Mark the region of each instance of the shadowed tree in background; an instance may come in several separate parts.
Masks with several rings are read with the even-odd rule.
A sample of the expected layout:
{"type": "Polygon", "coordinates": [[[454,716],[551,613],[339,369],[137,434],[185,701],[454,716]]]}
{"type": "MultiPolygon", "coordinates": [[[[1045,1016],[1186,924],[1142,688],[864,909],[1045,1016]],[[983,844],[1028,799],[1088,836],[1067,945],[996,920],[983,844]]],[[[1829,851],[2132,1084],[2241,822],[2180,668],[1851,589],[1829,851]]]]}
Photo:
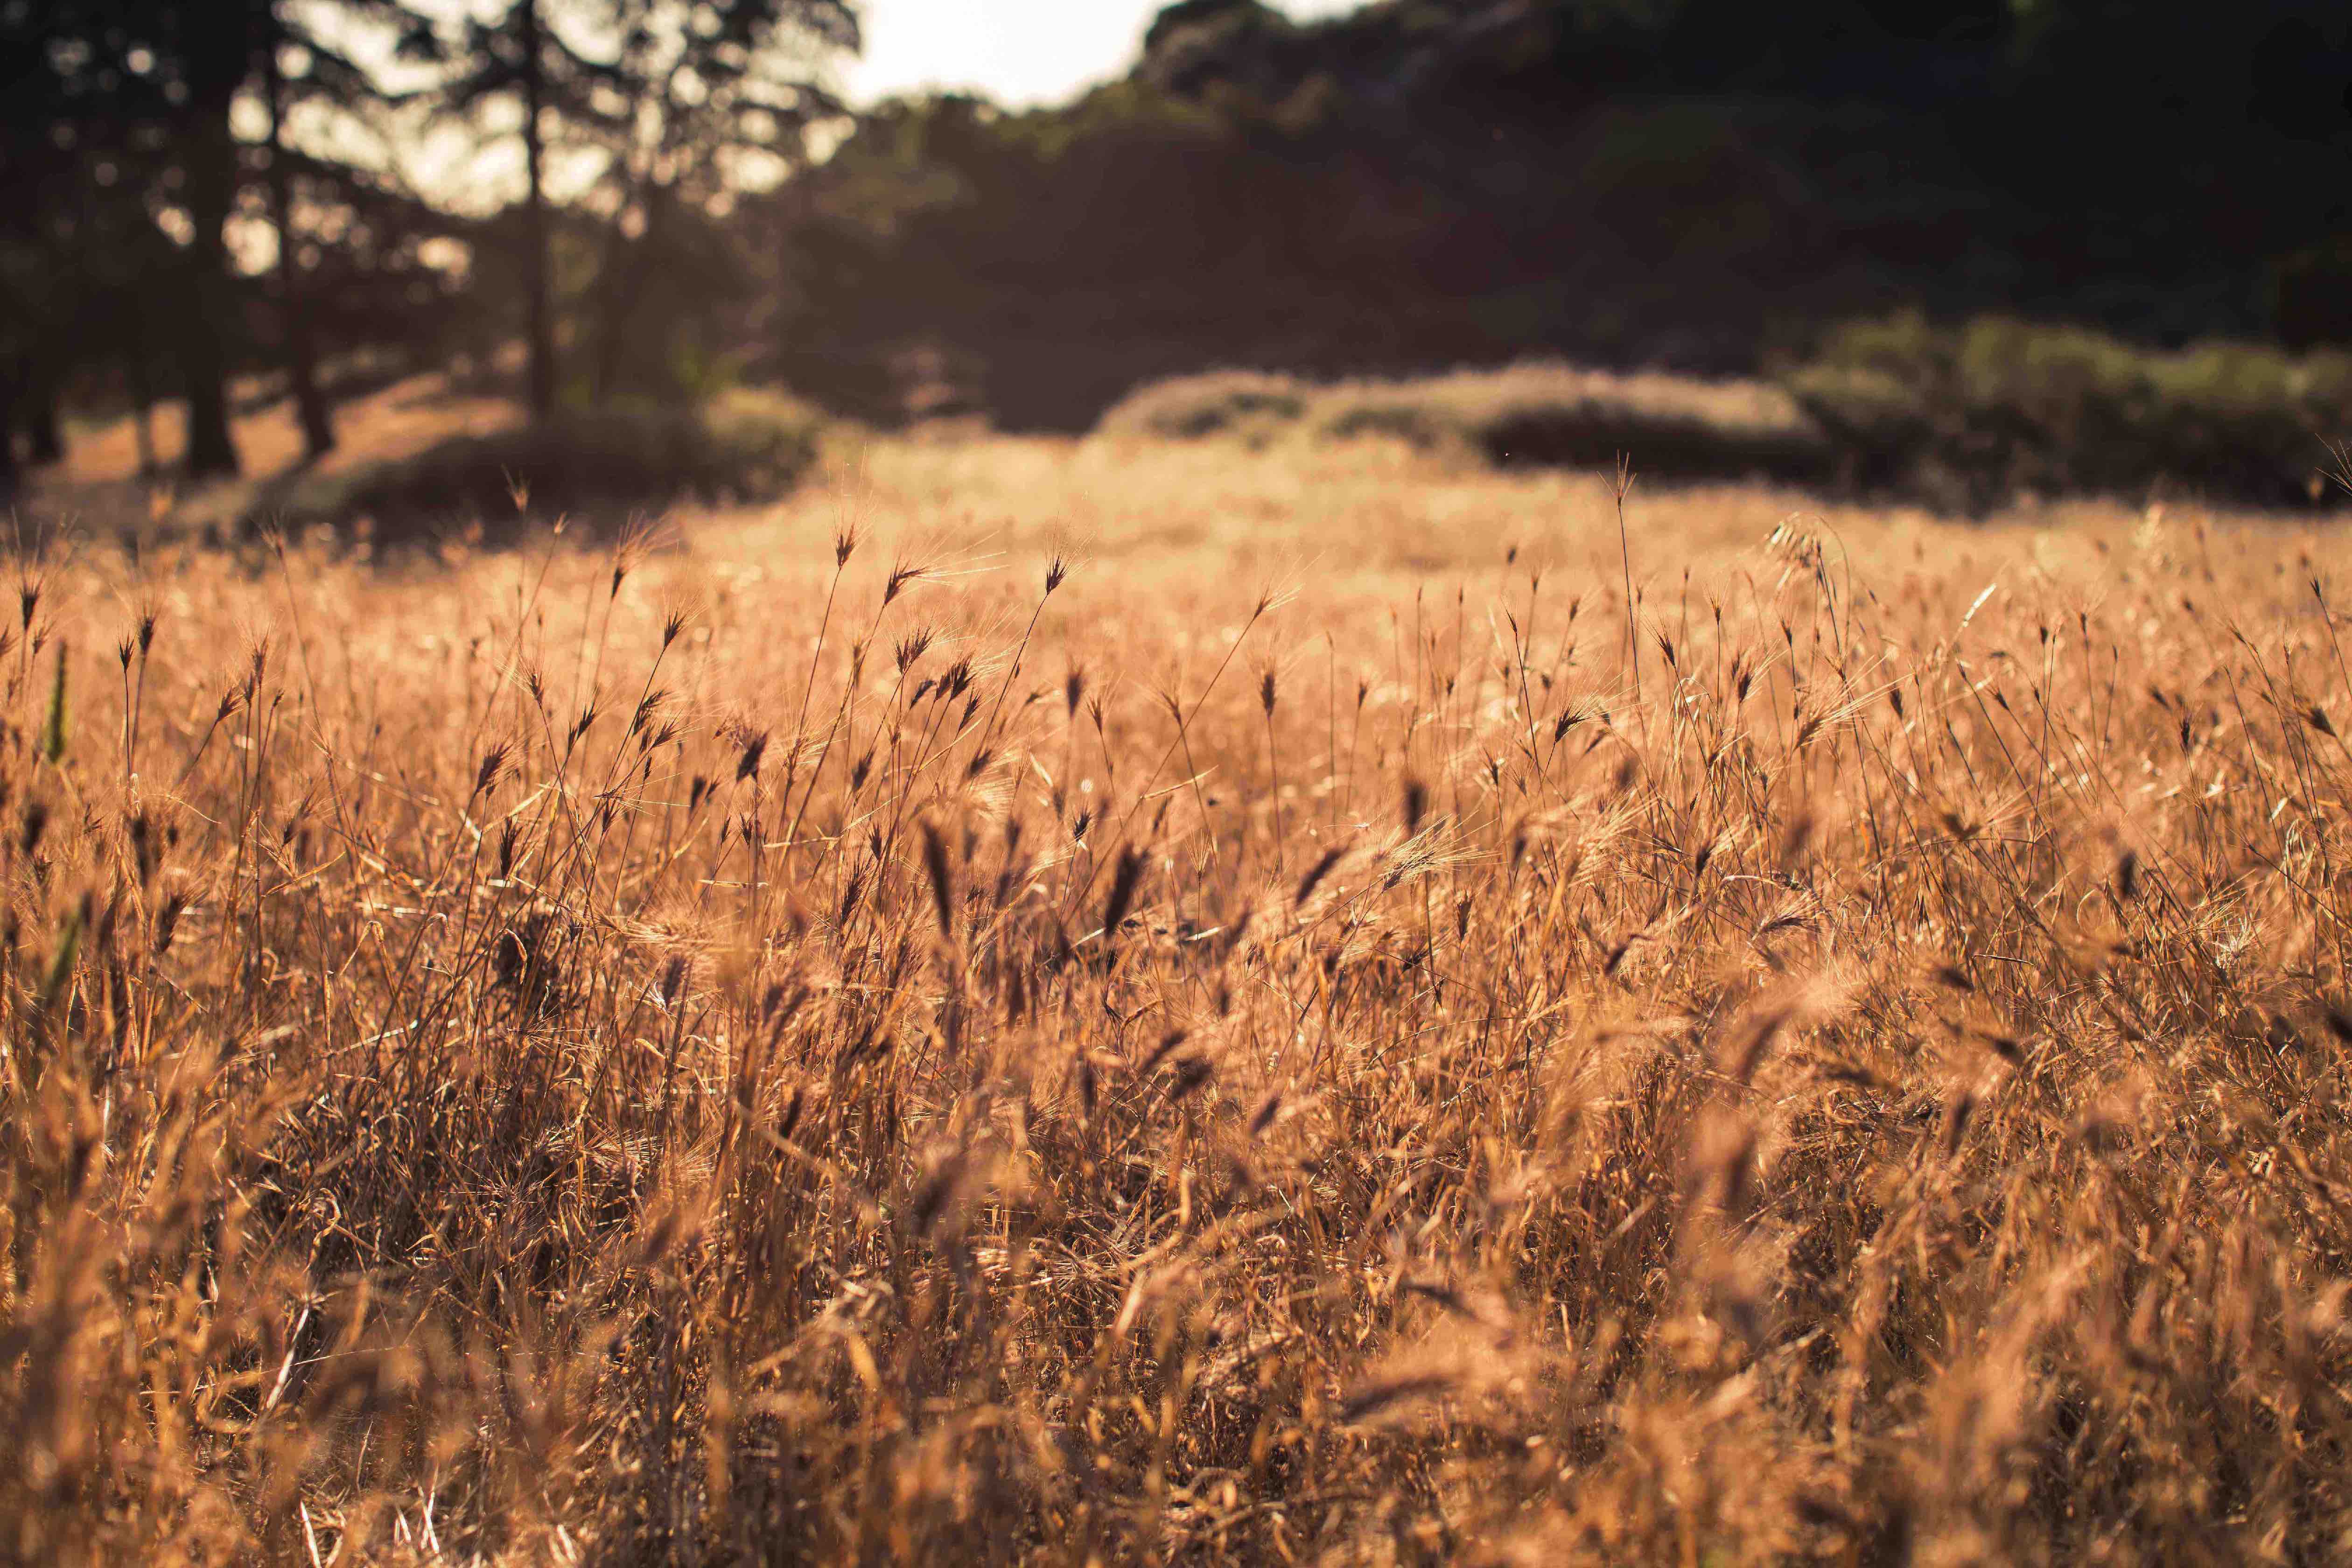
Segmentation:
{"type": "Polygon", "coordinates": [[[229,426],[226,329],[235,303],[226,228],[236,204],[240,160],[231,121],[234,106],[249,73],[257,41],[253,11],[245,5],[187,7],[159,0],[142,15],[160,68],[168,72],[166,104],[179,175],[178,189],[190,234],[186,244],[189,306],[180,321],[178,355],[187,415],[184,469],[189,478],[235,477],[242,465],[229,426]]]}
{"type": "Polygon", "coordinates": [[[276,247],[275,270],[281,346],[307,462],[331,452],[335,444],[331,401],[320,378],[317,303],[309,279],[298,220],[298,168],[305,165],[339,184],[352,172],[297,151],[290,135],[290,121],[306,108],[349,113],[393,105],[399,96],[386,92],[371,71],[358,64],[310,22],[323,15],[391,28],[394,58],[415,60],[431,54],[429,25],[390,0],[343,0],[331,11],[316,5],[298,10],[282,0],[241,0],[249,15],[253,52],[251,82],[266,116],[266,140],[260,153],[276,247]]]}
{"type": "Polygon", "coordinates": [[[696,301],[680,290],[657,295],[653,281],[676,268],[682,277],[730,240],[708,221],[727,214],[740,192],[771,187],[804,164],[810,127],[847,111],[817,78],[825,60],[860,47],[858,17],[845,0],[609,0],[598,25],[618,40],[618,54],[604,88],[615,100],[599,124],[608,128],[608,159],[600,194],[610,213],[596,291],[592,396],[608,402],[630,382],[659,391],[685,390],[681,367],[667,361],[688,346],[669,341],[696,301]]]}
{"type": "MultiPolygon", "coordinates": [[[[142,472],[152,467],[146,411],[153,401],[163,323],[184,313],[185,257],[158,225],[158,214],[175,211],[177,174],[170,127],[177,80],[158,56],[136,11],[58,1],[39,5],[0,5],[0,68],[13,89],[0,100],[0,186],[15,198],[0,208],[0,361],[9,382],[0,409],[30,437],[27,454],[38,464],[62,456],[59,404],[68,392],[110,397],[118,388],[138,407],[142,472]]],[[[10,442],[0,444],[0,462],[16,457],[10,442]]]]}
{"type": "MultiPolygon", "coordinates": [[[[324,455],[335,440],[316,326],[322,302],[309,281],[299,218],[306,206],[338,210],[343,233],[381,249],[388,198],[383,179],[296,144],[293,121],[306,112],[353,116],[395,102],[334,40],[362,24],[387,37],[393,56],[415,58],[426,26],[393,0],[226,0],[199,7],[156,0],[16,0],[2,13],[18,88],[7,108],[14,146],[45,176],[32,218],[75,241],[47,246],[47,273],[75,306],[50,305],[48,321],[74,322],[76,342],[63,353],[31,360],[55,376],[92,372],[96,360],[119,358],[132,400],[143,410],[152,395],[152,353],[163,347],[188,413],[184,470],[193,479],[235,475],[241,465],[229,428],[228,375],[267,344],[246,314],[255,291],[241,276],[227,237],[249,183],[257,177],[277,242],[274,349],[286,372],[308,459],[324,455]],[[245,146],[234,121],[240,103],[260,110],[263,142],[245,146]],[[378,208],[373,225],[355,220],[378,208]]],[[[404,229],[423,208],[410,202],[391,226],[404,229]]]]}
{"type": "Polygon", "coordinates": [[[26,435],[26,457],[37,466],[62,456],[58,399],[92,321],[104,281],[127,254],[155,260],[155,247],[123,243],[121,216],[152,233],[139,199],[141,154],[153,141],[137,118],[111,113],[111,106],[131,100],[160,105],[139,67],[148,62],[100,26],[92,10],[63,0],[43,5],[16,0],[0,5],[0,72],[10,85],[0,100],[0,185],[12,198],[0,207],[0,483],[14,482],[17,467],[16,434],[26,435]]]}
{"type": "Polygon", "coordinates": [[[0,184],[17,198],[0,206],[0,497],[13,491],[20,474],[16,438],[37,314],[37,297],[49,269],[44,264],[41,216],[47,204],[44,184],[58,160],[51,135],[57,110],[51,100],[41,20],[29,0],[13,0],[0,6],[0,76],[14,85],[0,101],[0,184]]]}
{"type": "MultiPolygon", "coordinates": [[[[7,213],[8,357],[24,394],[11,400],[42,458],[57,455],[57,401],[68,381],[104,396],[116,374],[141,414],[142,468],[152,454],[143,414],[153,399],[159,349],[188,408],[185,469],[193,478],[234,474],[240,465],[228,426],[227,378],[233,365],[249,362],[255,342],[226,234],[249,171],[231,118],[241,99],[256,93],[268,114],[268,142],[261,155],[280,239],[279,333],[310,456],[332,442],[289,226],[294,205],[286,121],[292,105],[326,100],[350,108],[373,91],[366,78],[272,0],[236,0],[199,8],[149,0],[17,0],[0,8],[12,91],[6,99],[8,188],[33,195],[7,213]]],[[[389,0],[343,0],[303,7],[302,18],[390,12],[389,0]]]]}
{"type": "Polygon", "coordinates": [[[613,113],[608,101],[600,103],[593,89],[612,82],[614,67],[578,47],[544,0],[516,0],[492,21],[468,16],[456,43],[442,39],[439,53],[453,72],[440,89],[444,110],[469,121],[487,140],[518,135],[521,145],[524,185],[522,229],[528,407],[533,418],[542,420],[553,412],[558,394],[558,362],[547,174],[551,119],[562,131],[592,127],[613,113]],[[485,123],[489,109],[511,103],[519,119],[514,129],[485,123]]]}
{"type": "Polygon", "coordinates": [[[173,347],[187,412],[184,469],[191,478],[234,476],[241,467],[228,425],[229,338],[237,302],[226,233],[240,184],[239,153],[230,118],[255,59],[257,7],[244,4],[192,8],[154,0],[104,5],[59,0],[31,8],[40,31],[40,73],[33,92],[48,116],[51,145],[81,153],[68,175],[86,197],[99,172],[112,169],[128,199],[142,199],[178,229],[177,267],[141,280],[147,289],[178,283],[173,347]]]}
{"type": "Polygon", "coordinates": [[[857,16],[850,0],[584,0],[558,7],[541,0],[516,0],[496,19],[469,18],[441,47],[451,72],[439,92],[445,110],[470,121],[485,142],[520,140],[522,184],[520,233],[527,402],[534,418],[551,414],[564,382],[555,273],[556,202],[548,186],[551,153],[575,150],[596,163],[581,200],[565,204],[565,218],[592,220],[603,229],[584,332],[594,351],[573,381],[593,400],[609,398],[627,374],[632,342],[654,310],[656,271],[673,262],[699,278],[726,237],[696,221],[722,214],[739,189],[774,182],[805,161],[805,132],[814,122],[845,112],[817,79],[827,59],[859,47],[857,16]],[[509,105],[512,120],[489,111],[509,105]]]}
{"type": "Polygon", "coordinates": [[[277,4],[260,5],[257,54],[260,68],[262,102],[268,120],[264,157],[272,225],[276,235],[275,268],[288,374],[307,462],[330,453],[336,444],[331,412],[320,380],[317,346],[294,217],[294,195],[287,125],[296,95],[287,69],[289,52],[298,52],[302,69],[297,80],[314,85],[333,78],[347,96],[373,89],[366,77],[315,41],[291,37],[277,4]]]}

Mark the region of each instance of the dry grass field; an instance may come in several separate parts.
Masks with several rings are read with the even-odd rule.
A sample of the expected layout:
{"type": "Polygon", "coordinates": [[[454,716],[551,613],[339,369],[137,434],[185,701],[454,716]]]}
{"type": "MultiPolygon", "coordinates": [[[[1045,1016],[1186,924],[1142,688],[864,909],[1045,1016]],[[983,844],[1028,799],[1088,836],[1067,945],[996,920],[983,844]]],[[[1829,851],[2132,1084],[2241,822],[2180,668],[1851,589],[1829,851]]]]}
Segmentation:
{"type": "Polygon", "coordinates": [[[1494,473],[1382,447],[1096,440],[879,441],[770,512],[679,516],[616,548],[541,527],[521,550],[367,565],[320,542],[125,552],[28,513],[0,655],[0,1551],[20,1563],[2321,1563],[2352,1553],[2352,1083],[2347,1083],[2352,759],[2340,540],[2308,526],[2087,505],[1976,527],[1750,489],[1633,490],[1624,531],[1600,479],[1494,473]]]}

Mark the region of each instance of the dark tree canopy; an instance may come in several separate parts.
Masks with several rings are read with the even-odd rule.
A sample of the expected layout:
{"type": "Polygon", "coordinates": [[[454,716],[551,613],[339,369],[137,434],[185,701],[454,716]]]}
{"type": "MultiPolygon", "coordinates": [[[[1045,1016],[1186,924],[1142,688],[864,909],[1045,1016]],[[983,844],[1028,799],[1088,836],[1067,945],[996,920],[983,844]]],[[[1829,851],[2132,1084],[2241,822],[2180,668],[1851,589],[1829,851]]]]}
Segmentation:
{"type": "Polygon", "coordinates": [[[2352,278],[2352,10],[2303,0],[2163,8],[2091,0],[1392,0],[1307,24],[1255,0],[1180,0],[1158,13],[1130,76],[1062,109],[994,114],[955,100],[898,104],[879,113],[787,204],[775,363],[807,385],[889,404],[901,388],[877,367],[921,358],[967,366],[969,395],[1012,422],[1083,426],[1106,400],[1149,376],[1230,363],[1331,374],[1400,371],[1539,353],[1719,372],[1749,370],[1840,320],[1911,307],[1954,318],[1990,310],[2076,321],[2158,343],[2212,334],[2338,340],[2352,278]]]}
{"type": "Polygon", "coordinates": [[[724,222],[730,202],[803,166],[809,127],[844,111],[819,86],[823,65],[860,39],[851,0],[516,0],[496,14],[458,16],[398,0],[0,0],[0,46],[13,89],[0,105],[0,176],[21,199],[0,213],[0,481],[58,453],[59,402],[186,402],[188,476],[234,475],[241,464],[230,430],[232,377],[255,373],[283,379],[311,457],[332,447],[334,383],[358,357],[413,362],[447,343],[519,335],[530,346],[528,398],[544,415],[565,395],[604,397],[629,384],[661,395],[710,377],[722,351],[715,314],[740,306],[747,285],[741,226],[724,222]],[[369,148],[399,143],[434,110],[491,142],[523,142],[527,179],[511,215],[438,205],[369,148]],[[601,172],[551,191],[552,158],[575,170],[584,156],[601,172]]]}

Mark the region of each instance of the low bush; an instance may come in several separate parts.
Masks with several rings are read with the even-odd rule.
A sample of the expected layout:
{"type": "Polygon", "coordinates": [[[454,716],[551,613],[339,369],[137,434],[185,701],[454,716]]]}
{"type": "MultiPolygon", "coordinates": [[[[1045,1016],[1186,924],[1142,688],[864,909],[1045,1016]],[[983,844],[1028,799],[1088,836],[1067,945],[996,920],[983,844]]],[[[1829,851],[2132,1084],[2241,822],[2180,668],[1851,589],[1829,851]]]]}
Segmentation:
{"type": "Polygon", "coordinates": [[[2352,431],[2352,356],[2326,353],[2299,356],[2259,345],[2216,343],[2171,352],[2141,349],[2085,331],[1991,318],[1949,329],[1906,316],[1841,329],[1812,360],[1782,378],[1790,395],[1839,455],[1841,477],[1850,488],[1909,493],[1979,511],[2024,491],[2127,493],[2174,484],[2220,498],[2266,505],[2308,505],[2323,497],[2330,442],[2352,431]]]}
{"type": "Polygon", "coordinates": [[[1258,373],[1224,372],[1155,383],[1130,395],[1103,418],[1101,431],[1178,438],[1237,436],[1259,445],[1286,431],[1328,439],[1390,438],[1426,450],[1454,450],[1499,465],[1607,466],[1626,453],[1646,472],[1670,479],[1770,478],[1805,481],[1829,473],[1832,455],[1786,393],[1766,383],[1706,383],[1661,374],[1619,374],[1552,363],[1531,363],[1497,370],[1467,371],[1412,381],[1354,381],[1320,386],[1258,373]]]}
{"type": "Polygon", "coordinates": [[[1390,434],[1423,444],[1454,444],[1497,466],[1610,467],[1624,455],[1648,473],[1678,479],[1761,478],[1804,481],[1827,472],[1828,454],[1790,400],[1769,384],[1706,381],[1660,374],[1623,374],[1535,363],[1499,371],[1455,373],[1420,383],[1354,384],[1335,388],[1318,416],[1318,428],[1332,436],[1390,434]]]}
{"type": "Polygon", "coordinates": [[[1105,433],[1174,439],[1237,437],[1260,442],[1305,416],[1316,388],[1288,376],[1237,370],[1176,377],[1140,386],[1105,413],[1097,428],[1105,433]]]}
{"type": "Polygon", "coordinates": [[[713,501],[768,500],[789,491],[816,458],[818,421],[799,405],[775,396],[738,393],[701,408],[647,410],[628,408],[565,414],[544,423],[449,437],[413,456],[337,473],[297,477],[279,493],[264,495],[247,512],[247,523],[298,527],[371,524],[379,539],[393,541],[478,524],[491,536],[511,530],[525,509],[538,516],[566,515],[594,529],[688,499],[713,501]]]}

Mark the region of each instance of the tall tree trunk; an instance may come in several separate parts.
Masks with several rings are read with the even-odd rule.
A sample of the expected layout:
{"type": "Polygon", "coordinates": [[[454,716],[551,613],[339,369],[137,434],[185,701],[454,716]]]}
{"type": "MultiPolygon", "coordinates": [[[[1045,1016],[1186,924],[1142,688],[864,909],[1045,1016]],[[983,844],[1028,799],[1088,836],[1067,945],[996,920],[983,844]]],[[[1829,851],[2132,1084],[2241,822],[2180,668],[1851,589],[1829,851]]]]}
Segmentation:
{"type": "Polygon", "coordinates": [[[13,363],[0,363],[0,498],[13,494],[21,477],[15,440],[16,405],[23,385],[19,365],[13,363]]]}
{"type": "Polygon", "coordinates": [[[518,21],[522,58],[520,73],[524,101],[523,134],[527,185],[525,216],[529,410],[534,420],[545,420],[554,412],[556,380],[550,268],[550,241],[543,184],[544,151],[541,130],[544,60],[538,0],[520,0],[518,21]]]}
{"type": "Polygon", "coordinates": [[[233,305],[225,235],[236,188],[236,148],[230,124],[230,110],[247,56],[239,39],[206,52],[227,57],[207,59],[196,79],[184,149],[184,195],[194,234],[186,253],[190,277],[188,309],[180,331],[180,364],[185,387],[188,424],[184,468],[190,478],[235,477],[242,466],[229,428],[225,324],[233,305]]]}
{"type": "Polygon", "coordinates": [[[28,440],[28,460],[33,467],[47,466],[62,460],[65,449],[59,417],[57,379],[53,370],[46,365],[37,370],[26,391],[24,422],[28,440]]]}
{"type": "Polygon", "coordinates": [[[656,258],[667,188],[658,181],[648,181],[644,187],[644,226],[634,242],[626,238],[616,222],[607,257],[602,303],[595,395],[599,404],[608,403],[616,391],[626,363],[627,338],[652,266],[656,258]]]}
{"type": "Polygon", "coordinates": [[[134,436],[139,477],[145,480],[158,470],[152,426],[153,394],[145,336],[142,330],[125,365],[126,376],[134,406],[134,436]]]}
{"type": "Polygon", "coordinates": [[[278,58],[279,42],[274,9],[264,16],[266,34],[261,46],[269,129],[268,175],[278,247],[277,267],[280,314],[289,371],[307,462],[315,462],[335,448],[336,439],[330,406],[319,383],[317,358],[310,310],[292,227],[291,184],[284,140],[284,88],[278,58]]]}

